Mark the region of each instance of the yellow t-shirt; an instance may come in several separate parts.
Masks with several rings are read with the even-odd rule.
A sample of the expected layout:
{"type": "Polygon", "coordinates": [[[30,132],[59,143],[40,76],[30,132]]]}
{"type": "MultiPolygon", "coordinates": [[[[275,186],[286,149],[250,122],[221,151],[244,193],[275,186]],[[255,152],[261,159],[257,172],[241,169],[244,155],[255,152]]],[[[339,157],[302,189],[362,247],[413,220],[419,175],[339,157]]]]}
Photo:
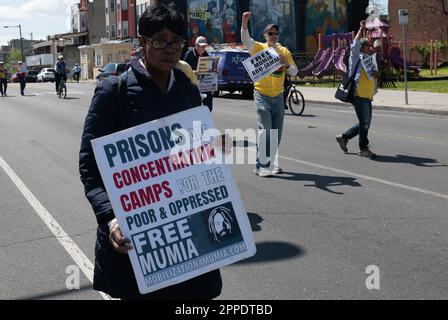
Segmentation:
{"type": "MultiPolygon", "coordinates": [[[[275,97],[279,95],[283,92],[284,86],[284,82],[286,75],[287,69],[284,67],[282,67],[270,75],[254,83],[255,90],[260,93],[267,96],[271,97],[275,97]]],[[[277,53],[284,55],[288,60],[289,65],[295,65],[290,51],[286,48],[279,45],[276,49],[277,53]]],[[[259,52],[269,48],[267,43],[254,42],[253,48],[251,54],[255,55],[259,52]]]]}
{"type": "Polygon", "coordinates": [[[373,100],[374,93],[375,87],[375,79],[370,80],[367,76],[367,75],[364,69],[362,69],[360,78],[357,90],[357,97],[373,100]]]}
{"type": "Polygon", "coordinates": [[[6,70],[7,72],[6,68],[2,69],[1,67],[0,69],[0,79],[6,79],[6,70]]]}
{"type": "Polygon", "coordinates": [[[180,60],[179,60],[178,64],[175,66],[179,69],[184,72],[186,76],[190,79],[193,84],[198,85],[198,82],[196,76],[193,71],[191,67],[187,62],[180,60]]]}

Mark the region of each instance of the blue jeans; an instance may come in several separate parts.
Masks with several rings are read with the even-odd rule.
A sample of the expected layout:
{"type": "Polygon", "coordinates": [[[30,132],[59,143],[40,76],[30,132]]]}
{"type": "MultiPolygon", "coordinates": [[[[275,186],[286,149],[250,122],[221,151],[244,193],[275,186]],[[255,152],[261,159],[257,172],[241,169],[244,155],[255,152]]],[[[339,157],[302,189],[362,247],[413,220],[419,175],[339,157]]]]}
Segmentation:
{"type": "Polygon", "coordinates": [[[368,99],[363,98],[355,97],[353,103],[359,122],[352,127],[343,134],[343,137],[349,140],[355,137],[359,134],[359,146],[361,151],[368,148],[369,143],[368,136],[368,132],[371,124],[372,114],[372,101],[368,99]]]}
{"type": "Polygon", "coordinates": [[[283,94],[273,97],[266,96],[254,91],[255,108],[258,116],[258,135],[256,167],[258,169],[261,167],[270,167],[274,162],[281,139],[285,112],[284,107],[283,94]],[[273,141],[272,149],[271,146],[271,134],[277,134],[273,141]]]}

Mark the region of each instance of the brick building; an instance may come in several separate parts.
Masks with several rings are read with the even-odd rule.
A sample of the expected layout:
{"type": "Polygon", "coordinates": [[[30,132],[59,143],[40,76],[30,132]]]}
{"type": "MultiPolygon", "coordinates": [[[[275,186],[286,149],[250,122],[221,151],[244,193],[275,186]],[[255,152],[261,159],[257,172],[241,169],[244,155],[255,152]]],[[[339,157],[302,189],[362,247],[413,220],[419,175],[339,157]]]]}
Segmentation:
{"type": "MultiPolygon", "coordinates": [[[[403,27],[399,25],[398,14],[398,9],[408,9],[409,14],[408,35],[408,47],[412,48],[414,45],[428,43],[432,40],[436,40],[448,42],[448,1],[444,0],[428,0],[424,1],[406,0],[389,0],[390,35],[394,38],[391,39],[396,46],[402,40],[403,34],[403,27]]],[[[412,60],[417,63],[421,63],[421,56],[414,50],[410,50],[408,60],[412,60]]],[[[439,54],[439,63],[448,60],[448,50],[446,49],[439,54]]]]}
{"type": "MultiPolygon", "coordinates": [[[[448,41],[448,11],[444,13],[443,1],[439,0],[428,0],[424,1],[406,0],[390,0],[389,2],[390,34],[396,39],[402,37],[402,26],[399,25],[398,18],[398,9],[408,9],[409,13],[408,37],[410,42],[424,42],[432,40],[430,39],[448,41]]],[[[448,10],[448,1],[445,1],[447,4],[445,9],[448,10]]]]}

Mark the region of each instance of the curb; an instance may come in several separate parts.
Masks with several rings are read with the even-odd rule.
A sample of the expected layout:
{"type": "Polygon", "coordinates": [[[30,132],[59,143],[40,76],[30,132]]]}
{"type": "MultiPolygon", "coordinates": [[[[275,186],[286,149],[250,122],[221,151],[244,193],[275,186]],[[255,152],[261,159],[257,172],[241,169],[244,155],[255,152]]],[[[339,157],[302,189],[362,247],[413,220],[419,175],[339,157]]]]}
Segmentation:
{"type": "MultiPolygon", "coordinates": [[[[448,110],[442,110],[430,109],[418,108],[387,106],[383,106],[373,105],[373,109],[384,110],[396,111],[414,113],[423,113],[427,114],[436,115],[448,116],[448,110]]],[[[326,105],[335,106],[341,106],[347,108],[352,108],[351,104],[340,102],[334,101],[336,102],[324,101],[312,100],[308,100],[305,98],[306,103],[310,103],[326,105]]]]}

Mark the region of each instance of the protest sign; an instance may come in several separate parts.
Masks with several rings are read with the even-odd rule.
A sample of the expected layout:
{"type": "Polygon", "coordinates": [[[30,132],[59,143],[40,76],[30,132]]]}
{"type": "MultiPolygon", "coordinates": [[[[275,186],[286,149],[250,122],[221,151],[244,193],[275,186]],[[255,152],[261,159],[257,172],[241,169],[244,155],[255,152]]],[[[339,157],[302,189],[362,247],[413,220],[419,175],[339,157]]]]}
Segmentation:
{"type": "Polygon", "coordinates": [[[140,292],[144,294],[178,283],[254,255],[256,251],[248,218],[230,169],[216,161],[219,152],[214,146],[214,138],[209,137],[214,125],[207,107],[201,106],[93,140],[92,144],[99,170],[123,235],[130,240],[133,249],[128,252],[140,292]]]}
{"type": "Polygon", "coordinates": [[[220,57],[217,57],[208,56],[204,57],[199,57],[198,61],[197,70],[196,70],[199,74],[201,73],[205,73],[218,72],[218,64],[220,57]]]}
{"type": "Polygon", "coordinates": [[[376,58],[376,53],[374,54],[369,56],[361,60],[362,65],[366,73],[369,80],[373,80],[376,72],[378,71],[377,59],[376,58]]]}
{"type": "Polygon", "coordinates": [[[206,93],[207,92],[213,92],[218,91],[218,67],[219,57],[199,57],[196,75],[199,85],[200,92],[206,93]]]}
{"type": "Polygon", "coordinates": [[[247,59],[242,62],[245,68],[251,78],[254,82],[258,81],[271,74],[277,70],[282,66],[279,55],[274,48],[268,48],[268,49],[261,51],[254,56],[247,59]]]}
{"type": "Polygon", "coordinates": [[[218,91],[218,74],[214,72],[210,72],[208,73],[201,73],[197,75],[198,82],[199,84],[199,88],[200,92],[213,92],[218,91]]]}

